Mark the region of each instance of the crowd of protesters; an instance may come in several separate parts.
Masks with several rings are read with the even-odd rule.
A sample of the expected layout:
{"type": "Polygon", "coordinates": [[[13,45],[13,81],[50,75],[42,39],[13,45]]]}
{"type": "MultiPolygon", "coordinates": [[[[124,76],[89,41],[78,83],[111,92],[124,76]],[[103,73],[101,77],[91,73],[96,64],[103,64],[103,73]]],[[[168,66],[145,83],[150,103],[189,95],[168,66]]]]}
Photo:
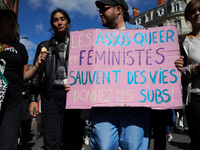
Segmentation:
{"type": "MultiPolygon", "coordinates": [[[[186,21],[190,22],[192,26],[192,32],[187,35],[182,39],[180,39],[180,52],[182,56],[173,62],[182,75],[183,95],[184,108],[179,110],[168,109],[166,110],[152,110],[146,107],[95,107],[88,111],[88,116],[83,118],[85,111],[78,109],[65,109],[67,97],[67,92],[70,92],[70,87],[67,82],[68,68],[68,62],[70,38],[69,29],[70,31],[71,20],[67,12],[60,8],[56,9],[51,13],[50,20],[52,35],[51,39],[41,42],[37,48],[32,68],[28,68],[28,55],[25,47],[14,38],[17,16],[12,10],[4,9],[0,9],[0,44],[1,48],[0,55],[0,60],[6,63],[4,76],[9,82],[0,112],[0,150],[18,150],[18,143],[19,131],[22,138],[22,145],[20,148],[25,150],[30,135],[31,117],[36,117],[39,124],[36,140],[43,136],[45,150],[55,150],[66,149],[73,146],[73,150],[81,150],[83,143],[90,146],[90,150],[116,150],[120,147],[123,150],[148,150],[151,137],[151,129],[153,130],[154,142],[154,150],[166,150],[166,141],[171,142],[173,137],[171,132],[179,132],[177,126],[177,113],[181,119],[183,115],[184,124],[182,125],[189,134],[191,140],[190,149],[195,150],[200,149],[200,142],[198,142],[198,136],[200,133],[200,102],[200,86],[200,80],[199,76],[200,68],[200,51],[198,53],[200,32],[200,0],[191,0],[186,6],[184,14],[186,21]],[[28,106],[30,115],[28,114],[28,106]],[[12,51],[7,49],[13,49],[12,51]]],[[[109,29],[121,30],[122,29],[140,29],[145,28],[142,26],[129,24],[130,17],[128,11],[128,4],[123,0],[96,0],[95,4],[99,11],[99,15],[102,21],[102,25],[109,29]]]]}

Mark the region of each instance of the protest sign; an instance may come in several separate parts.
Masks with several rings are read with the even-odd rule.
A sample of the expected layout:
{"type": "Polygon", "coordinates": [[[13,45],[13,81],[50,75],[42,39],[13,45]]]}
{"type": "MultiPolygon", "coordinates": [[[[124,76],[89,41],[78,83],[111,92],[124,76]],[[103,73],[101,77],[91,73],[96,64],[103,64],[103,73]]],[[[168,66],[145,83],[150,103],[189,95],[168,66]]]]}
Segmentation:
{"type": "Polygon", "coordinates": [[[174,62],[179,56],[178,39],[177,28],[174,26],[163,27],[144,29],[130,29],[120,30],[98,29],[93,29],[70,32],[70,46],[68,74],[68,83],[71,87],[71,89],[68,93],[66,107],[68,109],[87,109],[93,107],[136,107],[140,106],[145,107],[150,107],[153,109],[159,109],[180,108],[182,105],[181,86],[180,75],[179,71],[175,68],[174,62]]]}

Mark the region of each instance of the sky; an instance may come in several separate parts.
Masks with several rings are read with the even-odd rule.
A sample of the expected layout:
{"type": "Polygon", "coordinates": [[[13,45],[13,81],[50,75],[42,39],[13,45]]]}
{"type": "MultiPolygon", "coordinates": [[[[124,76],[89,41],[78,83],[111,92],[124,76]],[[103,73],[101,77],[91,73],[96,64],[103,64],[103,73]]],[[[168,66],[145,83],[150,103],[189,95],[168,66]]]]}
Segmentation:
{"type": "MultiPolygon", "coordinates": [[[[71,20],[71,24],[70,31],[82,30],[94,28],[103,28],[97,9],[95,5],[95,0],[20,0],[19,2],[18,19],[18,23],[20,27],[20,42],[25,45],[28,52],[29,58],[28,64],[32,64],[34,58],[36,49],[38,44],[43,41],[51,39],[51,32],[49,32],[50,27],[50,15],[53,10],[57,8],[62,8],[68,13],[71,20]],[[29,39],[24,39],[27,38],[29,39]]],[[[129,12],[131,19],[133,16],[132,7],[136,7],[140,10],[140,14],[157,6],[157,0],[125,0],[129,7],[129,12]]]]}

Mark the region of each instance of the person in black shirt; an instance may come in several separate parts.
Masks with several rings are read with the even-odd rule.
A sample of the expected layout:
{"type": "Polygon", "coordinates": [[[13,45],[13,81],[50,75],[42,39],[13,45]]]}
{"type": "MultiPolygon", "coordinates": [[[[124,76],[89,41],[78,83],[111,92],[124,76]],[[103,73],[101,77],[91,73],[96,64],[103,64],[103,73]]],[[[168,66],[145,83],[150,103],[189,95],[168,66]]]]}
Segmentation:
{"type": "Polygon", "coordinates": [[[6,150],[10,149],[12,150],[16,150],[17,148],[18,129],[21,121],[23,110],[22,96],[23,86],[23,80],[28,81],[35,75],[41,65],[46,62],[48,56],[48,52],[40,52],[35,66],[29,69],[28,62],[28,56],[25,46],[20,43],[12,39],[16,26],[17,16],[12,10],[4,9],[0,9],[0,50],[1,48],[0,57],[0,61],[6,62],[5,68],[4,75],[8,82],[9,82],[3,102],[0,112],[0,138],[1,136],[0,145],[0,150],[6,150]]]}

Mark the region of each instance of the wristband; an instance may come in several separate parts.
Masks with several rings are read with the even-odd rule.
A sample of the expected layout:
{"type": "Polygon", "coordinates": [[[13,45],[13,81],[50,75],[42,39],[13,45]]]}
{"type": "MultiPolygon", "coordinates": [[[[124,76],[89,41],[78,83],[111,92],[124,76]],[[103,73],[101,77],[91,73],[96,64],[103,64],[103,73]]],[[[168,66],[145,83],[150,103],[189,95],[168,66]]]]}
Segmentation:
{"type": "Polygon", "coordinates": [[[36,65],[36,63],[34,65],[38,70],[39,68],[40,67],[36,65]]]}

